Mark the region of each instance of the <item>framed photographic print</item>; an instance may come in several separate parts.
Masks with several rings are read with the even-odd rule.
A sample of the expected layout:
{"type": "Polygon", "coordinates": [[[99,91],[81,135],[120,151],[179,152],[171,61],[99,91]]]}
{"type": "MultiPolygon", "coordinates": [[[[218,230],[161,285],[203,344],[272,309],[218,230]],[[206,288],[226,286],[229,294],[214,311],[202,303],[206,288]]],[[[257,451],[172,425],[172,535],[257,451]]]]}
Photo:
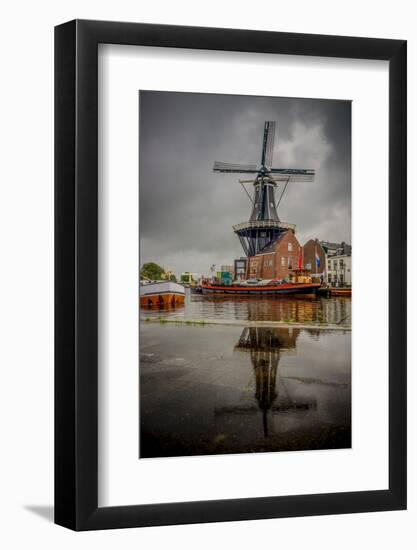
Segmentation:
{"type": "Polygon", "coordinates": [[[55,367],[55,523],[76,530],[84,530],[406,509],[406,41],[77,20],[55,27],[56,354],[55,367]]]}

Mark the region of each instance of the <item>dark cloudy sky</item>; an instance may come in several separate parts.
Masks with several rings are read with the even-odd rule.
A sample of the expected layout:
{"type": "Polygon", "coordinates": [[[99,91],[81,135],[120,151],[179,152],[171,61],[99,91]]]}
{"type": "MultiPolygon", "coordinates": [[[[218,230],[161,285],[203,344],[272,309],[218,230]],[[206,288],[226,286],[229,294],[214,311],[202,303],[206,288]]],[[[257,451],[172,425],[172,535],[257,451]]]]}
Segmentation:
{"type": "Polygon", "coordinates": [[[351,102],[343,101],[141,91],[140,96],[140,263],[153,261],[178,274],[184,271],[208,273],[210,265],[231,264],[233,260],[243,254],[238,238],[233,232],[232,225],[249,220],[251,205],[238,180],[241,175],[212,173],[214,161],[260,164],[264,120],[275,120],[277,124],[273,167],[290,168],[312,168],[316,170],[315,183],[290,183],[278,210],[280,220],[296,224],[296,235],[302,245],[310,238],[351,242],[351,102]]]}

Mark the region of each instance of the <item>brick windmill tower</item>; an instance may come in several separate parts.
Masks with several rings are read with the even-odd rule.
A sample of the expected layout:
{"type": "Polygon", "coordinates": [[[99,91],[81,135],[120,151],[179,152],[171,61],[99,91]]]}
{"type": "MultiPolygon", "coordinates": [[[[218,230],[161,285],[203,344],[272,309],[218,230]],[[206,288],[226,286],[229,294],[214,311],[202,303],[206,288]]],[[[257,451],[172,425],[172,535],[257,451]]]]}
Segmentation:
{"type": "Polygon", "coordinates": [[[233,164],[215,161],[213,169],[214,173],[253,174],[254,179],[244,180],[239,180],[252,202],[252,210],[249,221],[232,226],[234,231],[238,236],[246,256],[254,256],[276,240],[285,232],[290,229],[294,231],[296,225],[282,222],[278,215],[277,210],[289,182],[310,182],[314,180],[315,171],[310,169],[289,169],[272,167],[276,121],[265,121],[260,165],[251,165],[233,164]],[[248,192],[245,185],[249,183],[253,185],[253,196],[248,192]],[[276,195],[278,187],[281,182],[283,186],[277,202],[276,195]]]}

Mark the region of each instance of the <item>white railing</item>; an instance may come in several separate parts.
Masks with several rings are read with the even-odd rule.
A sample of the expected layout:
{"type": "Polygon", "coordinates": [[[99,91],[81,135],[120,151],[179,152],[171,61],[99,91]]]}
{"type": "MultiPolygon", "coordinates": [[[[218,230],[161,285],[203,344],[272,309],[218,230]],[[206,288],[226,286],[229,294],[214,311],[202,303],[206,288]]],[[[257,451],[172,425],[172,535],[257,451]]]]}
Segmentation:
{"type": "Polygon", "coordinates": [[[237,231],[245,229],[254,229],[271,228],[286,229],[290,229],[295,230],[296,225],[285,222],[278,221],[272,220],[260,220],[254,221],[244,222],[233,226],[233,230],[237,231]]]}

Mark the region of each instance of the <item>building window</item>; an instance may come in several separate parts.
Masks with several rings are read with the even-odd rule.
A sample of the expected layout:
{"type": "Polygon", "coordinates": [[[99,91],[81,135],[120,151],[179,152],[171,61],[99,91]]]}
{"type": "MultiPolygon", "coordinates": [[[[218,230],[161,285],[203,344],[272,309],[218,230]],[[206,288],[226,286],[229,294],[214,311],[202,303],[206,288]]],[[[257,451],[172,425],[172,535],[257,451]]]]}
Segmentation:
{"type": "Polygon", "coordinates": [[[290,253],[293,249],[292,243],[290,241],[288,244],[288,250],[290,253]]]}
{"type": "Polygon", "coordinates": [[[291,269],[292,269],[292,257],[290,257],[292,256],[288,257],[288,268],[291,269]]]}
{"type": "Polygon", "coordinates": [[[281,266],[285,266],[285,258],[283,255],[281,258],[281,266]]]}

